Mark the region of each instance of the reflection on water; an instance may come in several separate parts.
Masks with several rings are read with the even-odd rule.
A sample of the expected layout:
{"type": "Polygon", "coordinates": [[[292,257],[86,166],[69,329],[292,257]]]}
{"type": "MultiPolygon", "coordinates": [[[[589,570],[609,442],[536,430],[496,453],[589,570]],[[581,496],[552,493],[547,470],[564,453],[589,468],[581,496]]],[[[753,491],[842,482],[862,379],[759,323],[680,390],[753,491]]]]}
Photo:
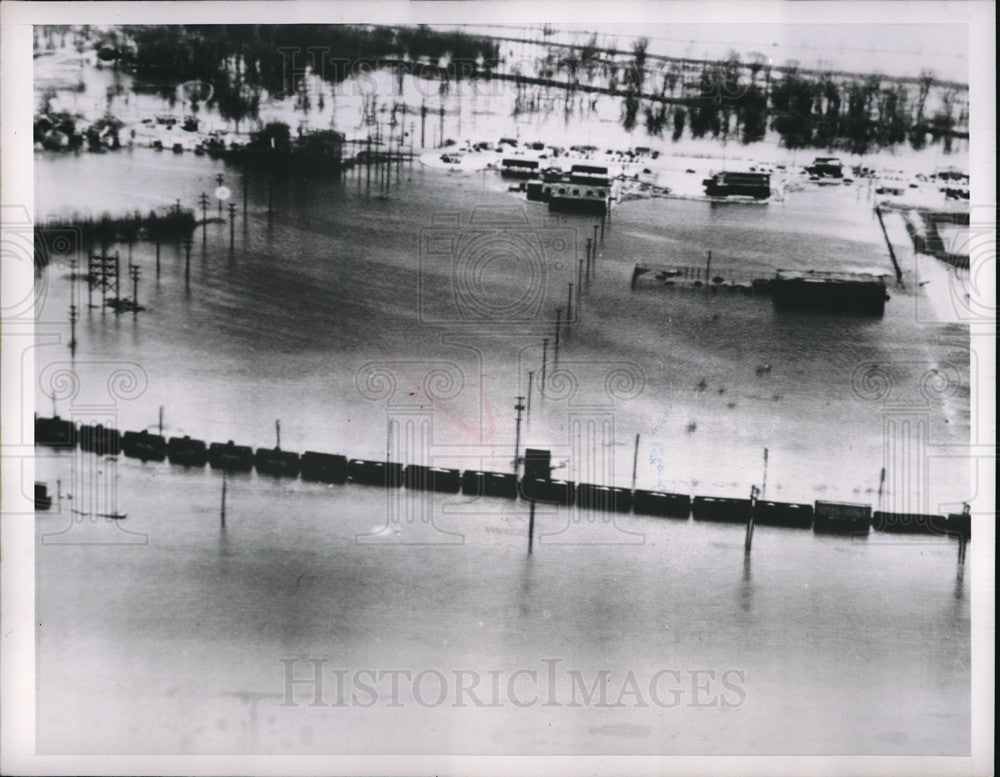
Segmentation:
{"type": "Polygon", "coordinates": [[[742,583],[740,587],[740,605],[744,612],[749,613],[752,611],[752,596],[753,592],[751,574],[751,554],[746,554],[744,559],[743,570],[742,583]]]}

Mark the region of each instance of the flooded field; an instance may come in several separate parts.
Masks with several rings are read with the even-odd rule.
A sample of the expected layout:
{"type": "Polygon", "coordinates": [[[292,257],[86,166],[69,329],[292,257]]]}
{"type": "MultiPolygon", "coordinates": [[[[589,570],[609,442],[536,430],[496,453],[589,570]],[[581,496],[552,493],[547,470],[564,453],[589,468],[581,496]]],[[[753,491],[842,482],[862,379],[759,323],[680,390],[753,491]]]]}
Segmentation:
{"type": "MultiPolygon", "coordinates": [[[[327,487],[254,475],[229,478],[226,529],[219,528],[221,479],[217,473],[78,454],[41,455],[37,476],[75,498],[95,487],[129,518],[116,523],[75,519],[71,498],[37,521],[39,750],[44,752],[493,753],[965,753],[969,747],[969,593],[950,540],[822,537],[807,531],[758,528],[751,563],[744,564],[742,526],[551,510],[538,514],[536,553],[526,558],[527,503],[386,493],[353,485],[327,487]],[[391,704],[382,681],[377,703],[337,706],[336,680],[366,670],[438,671],[449,681],[439,704],[435,674],[391,704]],[[572,705],[574,682],[574,669],[588,688],[607,669],[610,699],[572,705]],[[455,706],[456,672],[473,672],[482,705],[455,706]],[[309,685],[286,682],[312,676],[311,658],[329,669],[321,705],[309,685]],[[554,688],[557,705],[519,704],[554,688]],[[645,707],[621,688],[632,672],[645,707]],[[559,659],[553,687],[542,682],[554,660],[559,659]]],[[[555,309],[565,306],[595,221],[574,215],[557,220],[511,194],[492,171],[459,175],[404,164],[385,198],[368,189],[364,167],[334,181],[247,177],[248,217],[214,224],[195,231],[187,283],[183,246],[163,244],[158,278],[153,244],[132,245],[144,311],[135,317],[86,308],[87,289],[57,260],[39,276],[36,407],[83,421],[100,418],[123,429],[156,428],[162,405],[165,434],[270,446],[280,418],[282,448],[444,466],[512,471],[516,397],[533,393],[520,445],[550,448],[561,478],[630,486],[638,433],[637,486],[744,498],[763,475],[763,448],[768,448],[767,497],[785,500],[841,499],[877,504],[880,470],[887,465],[884,507],[947,513],[968,497],[966,463],[931,454],[969,440],[969,330],[920,315],[920,287],[892,285],[883,319],[780,314],[766,297],[629,288],[636,262],[701,265],[711,249],[715,268],[766,278],[779,269],[892,269],[869,201],[851,187],[812,190],[760,207],[660,199],[628,202],[615,210],[598,252],[595,281],[578,302],[555,361],[555,309]],[[68,349],[70,295],[82,309],[73,356],[68,349]],[[886,449],[926,457],[927,468],[914,468],[886,449]],[[540,393],[544,337],[548,384],[540,393]]],[[[218,173],[241,200],[243,172],[206,158],[136,149],[108,155],[35,156],[38,214],[144,211],[213,192],[218,173]]]]}

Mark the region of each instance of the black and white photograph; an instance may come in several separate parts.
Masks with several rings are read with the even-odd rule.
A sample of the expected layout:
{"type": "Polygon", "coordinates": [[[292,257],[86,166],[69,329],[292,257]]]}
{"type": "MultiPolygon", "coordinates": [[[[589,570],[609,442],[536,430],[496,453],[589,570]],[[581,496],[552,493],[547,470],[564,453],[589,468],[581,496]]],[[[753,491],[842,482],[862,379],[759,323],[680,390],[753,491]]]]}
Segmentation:
{"type": "Polygon", "coordinates": [[[993,774],[995,530],[995,10],[992,2],[581,3],[5,3],[2,8],[3,679],[3,774],[993,774]]]}

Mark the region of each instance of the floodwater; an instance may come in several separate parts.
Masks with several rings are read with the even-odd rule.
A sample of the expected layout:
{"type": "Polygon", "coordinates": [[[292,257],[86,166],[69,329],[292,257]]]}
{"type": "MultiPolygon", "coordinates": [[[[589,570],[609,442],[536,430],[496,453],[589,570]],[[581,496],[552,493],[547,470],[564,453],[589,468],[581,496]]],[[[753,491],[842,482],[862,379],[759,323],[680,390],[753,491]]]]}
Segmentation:
{"type": "MultiPolygon", "coordinates": [[[[526,504],[318,485],[253,476],[228,478],[226,528],[220,528],[221,477],[213,472],[63,453],[38,459],[38,477],[74,496],[37,520],[38,751],[51,753],[294,752],[957,754],[969,752],[969,595],[949,539],[837,538],[759,526],[750,564],[744,563],[742,526],[554,510],[539,512],[533,556],[528,557],[526,504]],[[450,693],[437,705],[437,674],[416,690],[404,682],[394,705],[381,688],[376,704],[337,706],[336,679],[368,670],[440,671],[450,693]],[[609,699],[573,705],[570,670],[609,681],[609,699]],[[300,679],[311,675],[310,659],[327,661],[322,699],[300,683],[286,699],[286,666],[300,679]],[[456,672],[474,672],[482,705],[455,706],[456,672]],[[126,520],[112,523],[71,512],[93,494],[126,520]],[[543,705],[548,659],[559,659],[554,705],[543,705]],[[501,699],[486,707],[495,676],[501,699]]],[[[385,195],[363,167],[339,181],[247,177],[248,218],[239,204],[234,227],[214,222],[195,233],[187,283],[183,247],[163,244],[158,278],[153,245],[132,246],[144,311],[136,317],[87,308],[87,287],[72,283],[70,265],[56,261],[39,276],[38,410],[91,419],[129,429],[156,428],[161,406],[165,434],[272,447],[278,418],[282,447],[445,466],[510,471],[516,437],[515,396],[532,394],[519,442],[552,450],[559,477],[629,486],[638,437],[636,484],[693,494],[745,496],[766,477],[766,497],[787,500],[843,499],[878,504],[880,469],[887,468],[882,506],[945,513],[970,495],[964,463],[934,452],[969,441],[969,330],[920,316],[918,288],[892,285],[884,319],[779,315],[766,298],[628,288],[635,262],[701,265],[710,249],[714,270],[743,278],[766,277],[778,269],[891,268],[870,203],[849,187],[812,191],[761,207],[662,199],[627,202],[615,211],[596,260],[596,275],[555,355],[555,309],[564,307],[594,221],[580,216],[554,220],[508,193],[492,172],[459,175],[403,164],[385,195]],[[68,347],[70,291],[83,309],[72,358],[68,347]]],[[[135,149],[106,155],[36,156],[36,199],[39,215],[193,204],[221,175],[242,201],[243,173],[205,158],[135,149]]]]}

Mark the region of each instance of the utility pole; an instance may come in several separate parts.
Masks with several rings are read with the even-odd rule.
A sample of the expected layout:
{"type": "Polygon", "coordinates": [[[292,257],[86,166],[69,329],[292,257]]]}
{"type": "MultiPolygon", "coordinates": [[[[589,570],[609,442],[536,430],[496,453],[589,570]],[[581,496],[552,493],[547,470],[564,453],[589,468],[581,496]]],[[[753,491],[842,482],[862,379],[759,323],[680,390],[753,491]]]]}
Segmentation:
{"type": "Polygon", "coordinates": [[[750,556],[754,526],[754,520],[757,507],[757,502],[760,492],[756,485],[752,485],[751,489],[749,513],[747,523],[745,543],[745,555],[750,556]]]}
{"type": "Polygon", "coordinates": [[[765,446],[763,454],[763,460],[764,464],[762,484],[761,488],[760,495],[763,499],[766,491],[767,474],[768,458],[768,450],[765,446]]]}
{"type": "MultiPolygon", "coordinates": [[[[221,187],[223,183],[223,173],[216,174],[216,182],[218,187],[221,187]]],[[[220,219],[222,216],[222,200],[221,197],[218,201],[218,215],[220,219]]]]}
{"type": "Polygon", "coordinates": [[[138,282],[140,274],[140,266],[132,264],[129,269],[133,285],[133,316],[136,316],[138,311],[138,282]]]}
{"type": "Polygon", "coordinates": [[[533,545],[533,540],[535,516],[536,505],[534,500],[531,500],[529,510],[529,526],[528,549],[528,555],[532,555],[533,545]]]}
{"type": "Polygon", "coordinates": [[[201,207],[203,216],[203,247],[207,239],[207,209],[209,202],[209,196],[203,192],[199,197],[199,203],[201,207]]]}
{"type": "Polygon", "coordinates": [[[425,146],[425,130],[427,111],[425,100],[426,99],[422,99],[421,112],[421,148],[423,149],[425,146]]]}
{"type": "Polygon", "coordinates": [[[69,319],[71,327],[71,335],[69,345],[72,354],[75,354],[75,349],[77,344],[75,334],[75,325],[78,319],[77,308],[76,304],[71,304],[69,310],[69,319]]]}
{"type": "Polygon", "coordinates": [[[530,415],[532,395],[532,390],[534,371],[529,371],[528,374],[529,381],[528,384],[527,407],[527,415],[530,420],[530,415]]]}
{"type": "Polygon", "coordinates": [[[222,480],[221,505],[220,506],[220,522],[222,530],[226,528],[226,500],[227,482],[226,467],[223,467],[222,480]]]}
{"type": "Polygon", "coordinates": [[[546,386],[546,374],[547,354],[549,339],[547,338],[543,338],[543,357],[541,377],[541,393],[544,397],[546,386]]]}
{"type": "Polygon", "coordinates": [[[514,408],[517,412],[516,423],[515,457],[514,458],[514,474],[519,476],[520,454],[520,430],[522,418],[522,413],[525,409],[524,400],[525,396],[518,396],[514,408]]]}
{"type": "Polygon", "coordinates": [[[637,465],[639,446],[640,436],[637,432],[635,440],[635,445],[633,462],[632,483],[632,489],[634,492],[637,478],[637,465]]]}

